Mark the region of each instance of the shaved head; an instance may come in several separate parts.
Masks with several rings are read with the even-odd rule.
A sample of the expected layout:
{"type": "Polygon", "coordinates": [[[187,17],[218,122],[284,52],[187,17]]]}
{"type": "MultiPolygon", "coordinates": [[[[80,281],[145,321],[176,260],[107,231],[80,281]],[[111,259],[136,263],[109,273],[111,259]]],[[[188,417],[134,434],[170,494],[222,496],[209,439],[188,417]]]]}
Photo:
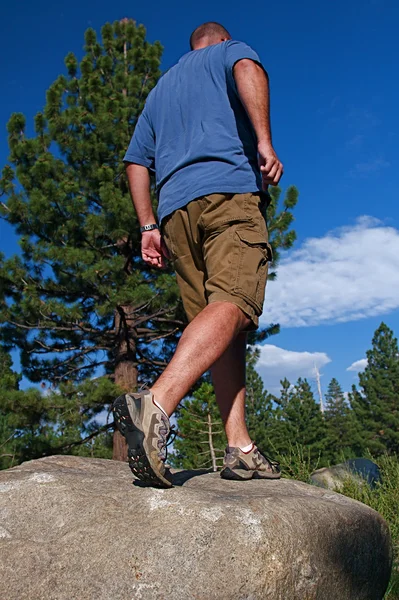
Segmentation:
{"type": "Polygon", "coordinates": [[[214,22],[207,22],[196,28],[191,35],[190,40],[190,48],[193,50],[222,42],[232,38],[229,33],[221,24],[214,22]]]}

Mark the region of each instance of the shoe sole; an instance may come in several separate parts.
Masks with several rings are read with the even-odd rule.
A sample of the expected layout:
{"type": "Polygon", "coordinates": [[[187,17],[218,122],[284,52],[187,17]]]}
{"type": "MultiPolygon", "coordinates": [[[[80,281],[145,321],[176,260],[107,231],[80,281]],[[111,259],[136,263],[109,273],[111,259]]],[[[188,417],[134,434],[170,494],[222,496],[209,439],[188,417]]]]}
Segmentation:
{"type": "Polygon", "coordinates": [[[253,479],[281,479],[281,473],[272,473],[262,472],[258,470],[231,469],[227,467],[222,470],[220,474],[222,478],[229,480],[234,480],[241,481],[253,479]]]}
{"type": "Polygon", "coordinates": [[[113,410],[115,423],[119,431],[124,437],[128,445],[128,456],[130,469],[135,477],[141,481],[151,486],[166,488],[172,487],[172,483],[159,474],[151,463],[151,459],[148,457],[144,446],[145,442],[145,437],[144,432],[137,427],[131,417],[125,394],[115,400],[113,404],[113,410]]]}

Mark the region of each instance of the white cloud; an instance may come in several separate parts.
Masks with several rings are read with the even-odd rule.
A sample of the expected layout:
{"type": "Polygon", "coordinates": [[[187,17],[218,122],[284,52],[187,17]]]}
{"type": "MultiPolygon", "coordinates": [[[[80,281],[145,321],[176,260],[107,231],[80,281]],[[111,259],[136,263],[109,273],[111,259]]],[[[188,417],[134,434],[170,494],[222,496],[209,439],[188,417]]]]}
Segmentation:
{"type": "Polygon", "coordinates": [[[280,261],[277,272],[277,281],[268,283],[263,315],[261,321],[263,325],[273,322],[288,327],[296,327],[316,325],[324,323],[344,322],[387,313],[399,307],[399,230],[386,226],[373,217],[364,216],[359,218],[354,226],[341,228],[328,233],[324,237],[307,239],[298,250],[293,251],[280,261]]]}
{"type": "Polygon", "coordinates": [[[332,360],[323,352],[291,351],[270,344],[266,344],[258,347],[260,351],[260,357],[256,367],[264,382],[266,390],[276,394],[280,391],[280,381],[286,377],[291,383],[295,383],[299,377],[311,379],[315,378],[315,366],[320,369],[332,360]]]}
{"type": "Polygon", "coordinates": [[[351,371],[358,372],[363,371],[366,367],[368,363],[367,359],[365,358],[354,362],[345,370],[347,371],[351,371]]]}

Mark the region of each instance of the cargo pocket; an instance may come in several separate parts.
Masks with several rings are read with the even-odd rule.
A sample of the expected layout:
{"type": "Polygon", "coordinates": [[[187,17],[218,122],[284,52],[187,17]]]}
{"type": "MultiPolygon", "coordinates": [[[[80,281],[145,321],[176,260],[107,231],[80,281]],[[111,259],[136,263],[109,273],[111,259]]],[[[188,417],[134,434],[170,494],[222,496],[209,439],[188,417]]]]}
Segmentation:
{"type": "Polygon", "coordinates": [[[270,245],[265,239],[262,233],[249,229],[237,229],[235,233],[239,239],[239,250],[234,289],[234,293],[246,300],[255,310],[257,315],[261,314],[263,307],[266,283],[268,272],[268,262],[272,260],[272,250],[270,245]]]}

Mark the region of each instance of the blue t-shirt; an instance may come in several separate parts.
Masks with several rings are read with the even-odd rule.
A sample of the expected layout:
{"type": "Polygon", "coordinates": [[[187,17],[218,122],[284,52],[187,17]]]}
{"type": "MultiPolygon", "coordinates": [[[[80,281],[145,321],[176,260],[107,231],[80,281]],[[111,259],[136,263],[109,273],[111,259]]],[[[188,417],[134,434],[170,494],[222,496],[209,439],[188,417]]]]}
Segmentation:
{"type": "Polygon", "coordinates": [[[262,191],[262,184],[258,164],[256,135],[238,95],[233,76],[233,68],[236,62],[242,59],[251,59],[260,64],[259,56],[245,43],[231,40],[187,53],[178,63],[163,75],[148,96],[144,109],[138,121],[124,161],[141,165],[155,171],[159,222],[169,214],[198,197],[214,193],[244,193],[262,191]]]}

